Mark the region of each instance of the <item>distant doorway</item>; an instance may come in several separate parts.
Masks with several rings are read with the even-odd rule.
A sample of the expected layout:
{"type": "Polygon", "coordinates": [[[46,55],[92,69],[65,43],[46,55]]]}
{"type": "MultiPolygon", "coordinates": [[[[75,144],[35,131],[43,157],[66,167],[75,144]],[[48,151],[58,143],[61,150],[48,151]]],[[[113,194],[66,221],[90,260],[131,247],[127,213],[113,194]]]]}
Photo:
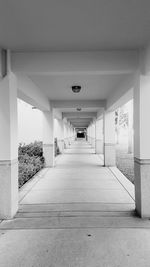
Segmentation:
{"type": "Polygon", "coordinates": [[[85,138],[85,132],[81,131],[78,131],[77,134],[77,138],[85,138]]]}

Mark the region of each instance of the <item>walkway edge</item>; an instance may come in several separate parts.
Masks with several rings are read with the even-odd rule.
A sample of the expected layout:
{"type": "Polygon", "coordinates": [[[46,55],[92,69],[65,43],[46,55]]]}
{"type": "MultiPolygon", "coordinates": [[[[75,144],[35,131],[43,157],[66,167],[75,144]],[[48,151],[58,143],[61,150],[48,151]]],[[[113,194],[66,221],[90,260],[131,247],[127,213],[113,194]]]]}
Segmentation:
{"type": "Polygon", "coordinates": [[[109,167],[109,169],[120,183],[125,189],[134,201],[135,201],[135,188],[133,184],[127,179],[125,175],[123,175],[123,173],[116,167],[109,167]]]}
{"type": "Polygon", "coordinates": [[[30,179],[19,189],[19,204],[23,199],[32,189],[39,180],[48,172],[49,168],[43,167],[45,168],[43,168],[39,171],[30,179]]]}

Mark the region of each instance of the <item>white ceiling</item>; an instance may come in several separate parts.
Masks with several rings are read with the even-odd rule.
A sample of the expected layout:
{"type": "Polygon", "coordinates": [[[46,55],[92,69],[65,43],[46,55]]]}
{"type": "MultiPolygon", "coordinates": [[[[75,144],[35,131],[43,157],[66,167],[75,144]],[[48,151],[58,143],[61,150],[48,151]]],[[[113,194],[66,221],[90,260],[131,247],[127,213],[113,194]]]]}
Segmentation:
{"type": "Polygon", "coordinates": [[[6,0],[2,0],[0,3],[0,46],[8,48],[17,51],[40,51],[44,50],[55,51],[78,51],[108,49],[129,49],[142,47],[150,38],[150,0],[41,0],[27,0],[23,1],[17,0],[10,1],[6,0]]]}
{"type": "MultiPolygon", "coordinates": [[[[77,113],[77,108],[80,108],[80,102],[88,100],[92,101],[97,100],[104,100],[108,98],[110,94],[111,94],[118,88],[119,84],[125,80],[128,76],[128,74],[120,74],[116,75],[112,74],[110,75],[94,74],[88,75],[84,74],[80,75],[75,74],[69,75],[34,75],[29,76],[33,82],[37,85],[50,100],[67,101],[77,101],[77,107],[66,107],[60,108],[60,112],[72,112],[77,113]],[[72,92],[71,87],[74,84],[79,84],[82,88],[80,93],[76,94],[72,92]]],[[[89,116],[84,116],[85,120],[82,119],[82,112],[89,113],[87,112],[96,112],[100,111],[100,107],[90,107],[88,106],[83,108],[81,112],[79,112],[75,119],[68,118],[74,127],[87,127],[93,119],[93,115],[89,120],[85,119],[89,116]]]]}
{"type": "Polygon", "coordinates": [[[30,77],[35,84],[47,95],[50,100],[100,100],[107,99],[110,93],[112,93],[117,87],[119,83],[124,80],[127,76],[127,74],[111,75],[77,75],[73,74],[75,75],[49,75],[51,76],[45,75],[30,75],[30,77]],[[80,93],[76,94],[72,92],[71,87],[73,84],[77,84],[81,85],[82,88],[80,93]]]}
{"type": "MultiPolygon", "coordinates": [[[[143,47],[150,39],[150,0],[41,0],[24,0],[26,1],[15,0],[11,1],[7,0],[2,0],[0,3],[0,47],[8,48],[14,51],[87,51],[109,50],[135,49],[143,47]]],[[[29,75],[33,82],[52,100],[94,100],[107,99],[109,95],[113,93],[120,83],[128,76],[124,74],[112,75],[85,74],[79,75],[74,73],[71,75],[29,75]],[[74,94],[71,90],[71,86],[76,83],[81,85],[82,89],[80,94],[74,94]]],[[[76,112],[76,108],[64,109],[61,112],[76,112]]],[[[85,112],[92,111],[90,108],[85,108],[85,112]]]]}

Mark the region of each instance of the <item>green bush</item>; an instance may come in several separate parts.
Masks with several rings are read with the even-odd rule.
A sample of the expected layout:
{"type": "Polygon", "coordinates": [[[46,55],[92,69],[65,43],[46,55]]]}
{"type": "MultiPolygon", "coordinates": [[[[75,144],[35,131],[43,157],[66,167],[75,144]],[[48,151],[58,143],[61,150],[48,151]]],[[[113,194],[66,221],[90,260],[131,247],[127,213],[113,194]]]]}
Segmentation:
{"type": "Polygon", "coordinates": [[[18,150],[19,168],[19,188],[35,175],[38,171],[44,167],[44,159],[43,155],[42,142],[36,142],[26,145],[24,144],[20,144],[18,150]]]}

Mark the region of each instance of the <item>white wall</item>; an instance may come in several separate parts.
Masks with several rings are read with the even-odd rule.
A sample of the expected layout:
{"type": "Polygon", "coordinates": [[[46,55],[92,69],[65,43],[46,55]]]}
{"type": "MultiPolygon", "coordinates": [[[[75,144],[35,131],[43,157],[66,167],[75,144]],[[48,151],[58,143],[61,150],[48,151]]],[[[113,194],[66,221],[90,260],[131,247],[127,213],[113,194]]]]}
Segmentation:
{"type": "Polygon", "coordinates": [[[25,101],[38,108],[44,111],[49,111],[50,109],[50,103],[47,97],[43,94],[42,90],[39,89],[32,81],[27,75],[23,75],[19,73],[17,73],[16,76],[17,76],[18,90],[18,97],[24,101],[25,101]]]}
{"type": "Polygon", "coordinates": [[[24,143],[28,143],[33,142],[36,140],[38,141],[42,141],[42,132],[43,128],[42,121],[42,113],[40,110],[36,109],[32,109],[32,106],[19,99],[18,100],[18,142],[24,143]]]}

